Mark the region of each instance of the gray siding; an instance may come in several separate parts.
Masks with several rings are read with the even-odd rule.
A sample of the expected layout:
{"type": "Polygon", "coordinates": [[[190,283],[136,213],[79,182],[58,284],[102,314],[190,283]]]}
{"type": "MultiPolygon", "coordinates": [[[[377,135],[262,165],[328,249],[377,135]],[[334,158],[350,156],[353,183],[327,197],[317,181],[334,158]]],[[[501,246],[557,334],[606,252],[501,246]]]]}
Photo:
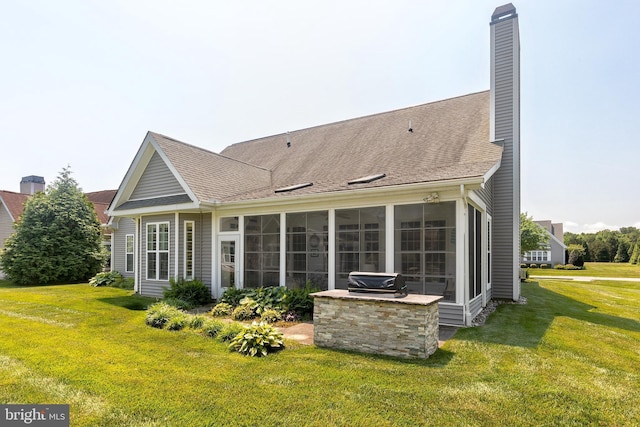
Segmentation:
{"type": "MultiPolygon", "coordinates": [[[[126,264],[126,234],[135,234],[136,231],[135,226],[135,220],[130,218],[120,218],[118,221],[118,228],[113,230],[113,238],[112,249],[113,257],[112,270],[120,273],[125,277],[134,277],[134,272],[125,272],[126,264]]],[[[134,248],[134,257],[139,255],[138,254],[137,248],[134,248]]]]}
{"type": "Polygon", "coordinates": [[[469,302],[469,314],[471,318],[472,319],[476,317],[481,311],[483,307],[482,306],[482,295],[480,295],[469,302]]]}
{"type": "Polygon", "coordinates": [[[493,189],[493,245],[492,276],[493,296],[499,298],[518,299],[520,292],[517,268],[519,255],[520,174],[519,95],[519,61],[518,20],[514,9],[512,17],[494,21],[491,26],[493,60],[492,67],[492,100],[495,140],[504,139],[503,155],[501,166],[494,176],[493,189]]]}
{"type": "Polygon", "coordinates": [[[486,205],[487,207],[487,213],[492,216],[493,210],[493,177],[487,181],[484,187],[480,189],[475,191],[475,192],[486,205]]]}
{"type": "Polygon", "coordinates": [[[455,325],[464,326],[464,311],[463,306],[459,305],[443,303],[439,303],[439,323],[447,325],[455,325]]]}
{"type": "Polygon", "coordinates": [[[140,261],[140,294],[148,296],[159,297],[163,297],[163,290],[170,287],[169,281],[155,280],[147,280],[147,274],[146,249],[147,245],[146,228],[148,223],[169,222],[169,277],[174,277],[175,273],[175,234],[176,230],[175,218],[173,214],[163,215],[146,216],[142,218],[141,234],[139,247],[141,248],[139,257],[140,261]]]}
{"type": "Polygon", "coordinates": [[[212,267],[212,238],[211,213],[202,213],[190,214],[182,213],[179,218],[180,220],[180,244],[178,249],[179,263],[179,268],[178,277],[184,277],[184,243],[185,239],[184,226],[185,221],[194,221],[195,230],[194,237],[194,276],[210,288],[212,284],[212,279],[211,275],[212,267]]]}
{"type": "Polygon", "coordinates": [[[180,184],[158,153],[156,151],[152,156],[145,170],[131,195],[130,200],[135,200],[152,198],[170,195],[185,194],[185,190],[180,184]]]}

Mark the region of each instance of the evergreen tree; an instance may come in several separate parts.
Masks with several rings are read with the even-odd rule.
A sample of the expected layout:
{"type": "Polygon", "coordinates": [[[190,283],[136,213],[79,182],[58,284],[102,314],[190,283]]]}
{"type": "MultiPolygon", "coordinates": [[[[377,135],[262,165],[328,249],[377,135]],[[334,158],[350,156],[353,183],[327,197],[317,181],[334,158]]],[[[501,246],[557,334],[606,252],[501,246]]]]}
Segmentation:
{"type": "Polygon", "coordinates": [[[28,199],[21,216],[15,225],[15,231],[5,243],[5,250],[0,256],[0,263],[5,274],[16,284],[37,284],[72,283],[87,280],[103,269],[107,254],[101,243],[101,234],[100,224],[93,206],[79,188],[77,182],[72,178],[70,168],[65,168],[45,193],[37,193],[28,199]]]}

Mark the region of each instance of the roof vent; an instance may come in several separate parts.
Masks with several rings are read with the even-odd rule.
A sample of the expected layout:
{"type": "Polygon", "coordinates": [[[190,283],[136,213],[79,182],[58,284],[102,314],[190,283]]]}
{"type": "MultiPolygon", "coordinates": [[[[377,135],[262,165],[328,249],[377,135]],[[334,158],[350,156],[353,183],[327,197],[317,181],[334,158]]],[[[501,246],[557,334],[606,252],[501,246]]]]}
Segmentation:
{"type": "Polygon", "coordinates": [[[410,119],[409,121],[408,128],[408,132],[413,133],[412,123],[410,119]]]}
{"type": "Polygon", "coordinates": [[[360,184],[369,183],[380,179],[385,177],[387,175],[383,173],[379,173],[381,174],[376,174],[363,177],[349,181],[348,182],[349,185],[356,184],[360,184]]]}
{"type": "Polygon", "coordinates": [[[287,143],[286,141],[287,148],[290,148],[291,146],[290,134],[291,133],[287,132],[287,143]]]}
{"type": "Polygon", "coordinates": [[[294,185],[277,189],[274,192],[276,193],[291,192],[299,189],[308,187],[313,185],[313,183],[311,182],[306,182],[308,183],[298,184],[294,185]]]}

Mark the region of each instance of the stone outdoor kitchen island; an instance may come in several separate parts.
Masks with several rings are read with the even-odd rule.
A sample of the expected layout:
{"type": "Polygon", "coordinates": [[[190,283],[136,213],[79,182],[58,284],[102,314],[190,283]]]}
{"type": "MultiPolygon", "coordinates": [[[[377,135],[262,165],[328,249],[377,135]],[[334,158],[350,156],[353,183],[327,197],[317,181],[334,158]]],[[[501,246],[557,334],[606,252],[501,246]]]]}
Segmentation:
{"type": "Polygon", "coordinates": [[[443,297],[437,296],[412,294],[399,298],[389,294],[384,295],[349,292],[345,290],[331,290],[311,294],[314,298],[314,342],[316,346],[405,358],[427,358],[437,350],[438,346],[439,321],[438,302],[443,297]]]}

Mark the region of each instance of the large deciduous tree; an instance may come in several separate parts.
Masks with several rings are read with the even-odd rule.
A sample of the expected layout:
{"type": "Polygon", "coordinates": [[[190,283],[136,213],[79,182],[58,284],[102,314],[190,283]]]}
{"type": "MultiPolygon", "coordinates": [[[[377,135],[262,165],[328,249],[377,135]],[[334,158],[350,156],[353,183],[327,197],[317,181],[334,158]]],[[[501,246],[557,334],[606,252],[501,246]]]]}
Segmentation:
{"type": "Polygon", "coordinates": [[[72,178],[70,168],[65,168],[45,192],[37,193],[27,200],[22,214],[15,225],[15,231],[5,243],[5,250],[0,256],[0,263],[5,274],[16,284],[38,284],[71,283],[87,280],[103,269],[107,254],[101,243],[101,234],[100,224],[93,206],[79,188],[77,182],[72,178]]]}
{"type": "Polygon", "coordinates": [[[540,249],[541,246],[547,244],[549,240],[549,235],[543,228],[534,222],[532,218],[527,215],[527,213],[520,213],[520,250],[522,254],[531,251],[540,249]]]}

